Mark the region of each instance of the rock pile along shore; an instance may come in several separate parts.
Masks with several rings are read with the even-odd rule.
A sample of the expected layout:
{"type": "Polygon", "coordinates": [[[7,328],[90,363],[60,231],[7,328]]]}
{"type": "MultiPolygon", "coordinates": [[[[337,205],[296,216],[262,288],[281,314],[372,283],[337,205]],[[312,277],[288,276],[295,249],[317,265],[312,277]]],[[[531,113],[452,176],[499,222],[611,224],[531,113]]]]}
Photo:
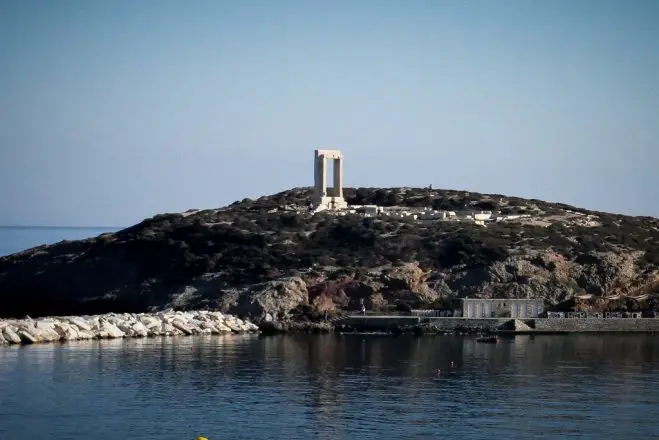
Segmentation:
{"type": "Polygon", "coordinates": [[[73,340],[151,337],[158,336],[193,335],[258,332],[259,328],[251,322],[218,312],[207,311],[185,312],[166,311],[152,314],[141,313],[137,314],[109,314],[90,316],[47,317],[36,319],[29,318],[0,320],[0,345],[40,343],[73,340]]]}

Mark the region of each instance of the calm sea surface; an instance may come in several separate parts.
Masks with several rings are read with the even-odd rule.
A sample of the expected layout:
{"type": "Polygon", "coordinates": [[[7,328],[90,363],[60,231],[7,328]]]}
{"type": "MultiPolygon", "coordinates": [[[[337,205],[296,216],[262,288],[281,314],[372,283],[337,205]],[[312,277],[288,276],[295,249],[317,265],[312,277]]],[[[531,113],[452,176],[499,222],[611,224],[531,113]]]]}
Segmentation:
{"type": "Polygon", "coordinates": [[[323,335],[191,337],[82,342],[0,348],[0,439],[188,440],[203,434],[211,440],[226,439],[494,439],[659,439],[659,342],[655,336],[517,336],[497,345],[477,344],[473,339],[447,336],[417,337],[323,335]]]}
{"type": "Polygon", "coordinates": [[[121,228],[105,227],[18,227],[0,226],[0,257],[44,244],[52,244],[64,240],[74,240],[87,238],[96,236],[106,232],[115,232],[121,228]]]}

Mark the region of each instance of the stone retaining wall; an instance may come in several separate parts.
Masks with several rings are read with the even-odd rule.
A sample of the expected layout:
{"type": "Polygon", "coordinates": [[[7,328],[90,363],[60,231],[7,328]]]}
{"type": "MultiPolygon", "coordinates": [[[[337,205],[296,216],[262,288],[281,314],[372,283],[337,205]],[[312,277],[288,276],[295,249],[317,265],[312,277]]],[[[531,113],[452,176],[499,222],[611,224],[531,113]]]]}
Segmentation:
{"type": "Polygon", "coordinates": [[[538,318],[519,320],[513,320],[509,318],[484,318],[478,319],[470,318],[432,317],[389,316],[352,316],[336,322],[338,329],[361,331],[399,331],[418,330],[424,332],[444,332],[467,331],[526,333],[557,333],[592,332],[659,332],[659,319],[651,318],[564,318],[560,319],[538,318]]]}
{"type": "Polygon", "coordinates": [[[510,320],[509,318],[491,318],[473,319],[446,317],[423,317],[401,316],[352,316],[340,320],[336,322],[338,330],[371,331],[404,331],[418,329],[429,332],[479,331],[496,331],[499,326],[510,320]]]}

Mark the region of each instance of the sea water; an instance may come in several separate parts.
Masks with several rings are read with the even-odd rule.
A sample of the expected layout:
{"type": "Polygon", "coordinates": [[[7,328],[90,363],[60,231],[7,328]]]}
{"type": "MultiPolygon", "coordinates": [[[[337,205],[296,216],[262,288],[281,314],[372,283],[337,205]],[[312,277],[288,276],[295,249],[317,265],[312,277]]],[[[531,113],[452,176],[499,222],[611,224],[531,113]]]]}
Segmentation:
{"type": "Polygon", "coordinates": [[[386,439],[569,439],[659,439],[659,340],[654,335],[582,335],[509,337],[498,344],[478,344],[474,338],[447,336],[401,337],[328,334],[275,336],[241,335],[90,341],[0,348],[0,439],[137,440],[169,439],[188,440],[202,434],[210,440],[323,439],[381,440],[386,439]]]}

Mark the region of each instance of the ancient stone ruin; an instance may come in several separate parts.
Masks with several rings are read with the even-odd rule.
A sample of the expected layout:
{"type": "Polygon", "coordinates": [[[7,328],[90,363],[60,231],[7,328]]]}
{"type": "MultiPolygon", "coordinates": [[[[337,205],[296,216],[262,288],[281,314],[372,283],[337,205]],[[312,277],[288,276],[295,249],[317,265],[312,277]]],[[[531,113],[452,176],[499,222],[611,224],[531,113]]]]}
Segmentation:
{"type": "Polygon", "coordinates": [[[315,150],[314,159],[314,190],[312,203],[316,211],[329,210],[338,210],[347,208],[347,204],[343,196],[343,156],[339,150],[315,150]],[[333,160],[333,180],[332,187],[327,187],[327,160],[333,160]]]}

